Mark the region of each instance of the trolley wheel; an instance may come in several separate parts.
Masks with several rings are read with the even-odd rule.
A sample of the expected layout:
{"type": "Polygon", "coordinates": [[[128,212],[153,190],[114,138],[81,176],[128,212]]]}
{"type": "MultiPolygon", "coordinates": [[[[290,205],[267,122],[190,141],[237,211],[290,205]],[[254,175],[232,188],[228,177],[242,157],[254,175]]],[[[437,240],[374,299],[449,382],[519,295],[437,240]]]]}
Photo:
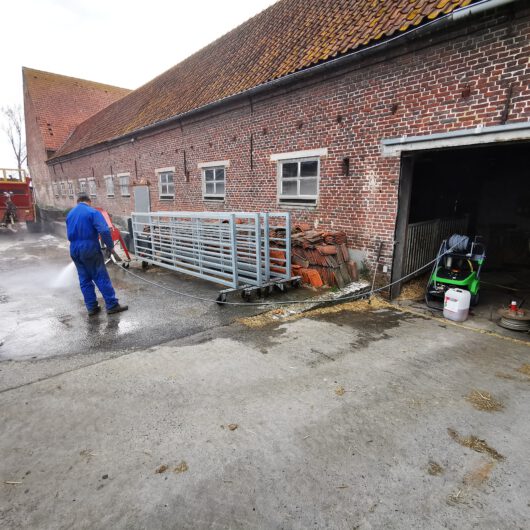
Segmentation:
{"type": "Polygon", "coordinates": [[[144,261],[143,260],[141,266],[143,271],[147,270],[149,266],[148,262],[144,261]]]}
{"type": "Polygon", "coordinates": [[[471,295],[470,304],[471,306],[475,306],[478,305],[479,301],[479,293],[478,291],[475,295],[471,295]]]}
{"type": "Polygon", "coordinates": [[[278,291],[283,292],[285,291],[285,284],[283,283],[279,283],[275,286],[278,291]]]}
{"type": "Polygon", "coordinates": [[[242,290],[241,292],[241,296],[244,301],[248,302],[251,298],[251,292],[247,290],[242,290]]]}
{"type": "Polygon", "coordinates": [[[123,268],[125,269],[129,269],[130,264],[128,263],[130,262],[124,262],[122,265],[123,268]]]}
{"type": "Polygon", "coordinates": [[[224,301],[225,303],[227,298],[226,293],[221,293],[217,296],[216,301],[218,304],[219,305],[224,305],[224,301]]]}
{"type": "Polygon", "coordinates": [[[291,282],[291,286],[294,288],[299,288],[301,285],[301,281],[300,279],[296,279],[291,282]]]}

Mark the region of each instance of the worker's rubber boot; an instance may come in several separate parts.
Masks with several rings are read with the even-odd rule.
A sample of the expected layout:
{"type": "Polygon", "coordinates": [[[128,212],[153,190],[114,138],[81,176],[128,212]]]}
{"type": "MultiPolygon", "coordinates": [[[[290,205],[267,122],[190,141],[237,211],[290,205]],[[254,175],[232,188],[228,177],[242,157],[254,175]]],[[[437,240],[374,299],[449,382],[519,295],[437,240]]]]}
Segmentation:
{"type": "Polygon", "coordinates": [[[113,314],[121,312],[128,310],[128,306],[127,305],[123,305],[117,304],[117,305],[109,309],[107,309],[107,314],[113,314]]]}
{"type": "Polygon", "coordinates": [[[94,316],[101,312],[101,307],[98,305],[92,309],[88,311],[88,315],[90,316],[94,316]]]}

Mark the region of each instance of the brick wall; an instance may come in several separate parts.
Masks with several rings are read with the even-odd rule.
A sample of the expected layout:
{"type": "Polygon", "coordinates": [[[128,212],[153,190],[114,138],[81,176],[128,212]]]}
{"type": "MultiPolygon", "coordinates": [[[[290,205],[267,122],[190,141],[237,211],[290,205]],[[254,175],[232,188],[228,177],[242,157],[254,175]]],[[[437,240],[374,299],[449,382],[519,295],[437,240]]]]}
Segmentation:
{"type": "MultiPolygon", "coordinates": [[[[177,125],[172,128],[53,165],[50,172],[56,180],[95,177],[98,185],[95,204],[105,208],[118,217],[127,217],[133,209],[133,200],[121,198],[116,184],[116,198],[106,199],[104,175],[130,172],[132,182],[150,184],[152,210],[243,210],[268,211],[286,208],[278,205],[276,163],[270,160],[271,154],[327,147],[329,155],[321,160],[320,194],[317,207],[292,209],[295,218],[346,231],[351,249],[360,249],[373,259],[377,241],[384,241],[383,260],[390,267],[398,201],[400,158],[380,156],[380,140],[387,138],[444,132],[481,125],[500,125],[510,87],[512,92],[508,122],[530,120],[530,22],[528,10],[513,17],[486,18],[426,40],[375,58],[367,59],[332,77],[317,79],[240,103],[177,125]],[[223,203],[203,201],[201,173],[196,164],[215,160],[231,160],[226,177],[226,198],[223,203]],[[175,200],[159,200],[155,168],[175,166],[175,200]],[[345,157],[350,158],[350,176],[343,176],[342,163],[345,157]],[[185,176],[184,156],[189,176],[185,176]]],[[[72,204],[67,198],[61,204],[72,204]]]]}

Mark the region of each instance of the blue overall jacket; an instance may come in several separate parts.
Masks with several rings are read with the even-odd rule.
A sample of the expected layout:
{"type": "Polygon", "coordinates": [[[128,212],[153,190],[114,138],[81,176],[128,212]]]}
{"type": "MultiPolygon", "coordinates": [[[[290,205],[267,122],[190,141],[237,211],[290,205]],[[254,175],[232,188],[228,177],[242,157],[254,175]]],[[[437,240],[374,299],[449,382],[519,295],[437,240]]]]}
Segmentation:
{"type": "Polygon", "coordinates": [[[89,311],[98,305],[94,287],[94,283],[103,295],[108,310],[118,304],[112,284],[105,265],[99,242],[99,235],[107,248],[112,249],[113,243],[110,230],[101,213],[85,203],[80,203],[70,211],[66,218],[67,236],[70,243],[70,255],[76,266],[78,272],[81,290],[85,300],[85,305],[89,311]]]}

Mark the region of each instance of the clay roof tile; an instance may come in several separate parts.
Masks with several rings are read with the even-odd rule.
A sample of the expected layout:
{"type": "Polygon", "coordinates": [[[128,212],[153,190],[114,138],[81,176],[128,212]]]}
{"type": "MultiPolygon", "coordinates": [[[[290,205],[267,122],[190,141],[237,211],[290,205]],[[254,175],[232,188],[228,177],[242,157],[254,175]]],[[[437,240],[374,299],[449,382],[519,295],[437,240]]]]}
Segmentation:
{"type": "Polygon", "coordinates": [[[330,59],[407,30],[477,0],[280,0],[267,9],[128,95],[81,123],[62,147],[57,151],[56,156],[66,155],[91,146],[108,141],[139,129],[204,106],[330,59]]]}
{"type": "Polygon", "coordinates": [[[112,103],[130,93],[130,90],[113,86],[24,67],[23,72],[24,87],[31,99],[46,150],[55,151],[62,145],[77,126],[84,121],[112,103]]]}

